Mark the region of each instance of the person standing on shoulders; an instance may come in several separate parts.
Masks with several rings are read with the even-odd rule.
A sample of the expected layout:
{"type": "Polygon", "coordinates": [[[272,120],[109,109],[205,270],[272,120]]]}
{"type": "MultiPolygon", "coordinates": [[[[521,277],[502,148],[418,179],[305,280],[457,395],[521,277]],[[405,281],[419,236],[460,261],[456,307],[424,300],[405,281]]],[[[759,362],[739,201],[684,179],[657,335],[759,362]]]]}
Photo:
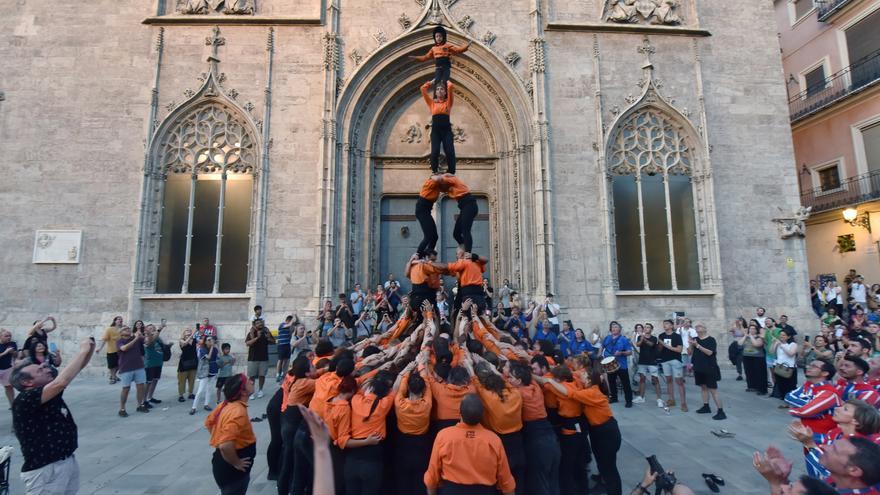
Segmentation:
{"type": "Polygon", "coordinates": [[[608,379],[610,391],[610,402],[615,404],[618,400],[617,389],[617,379],[619,379],[623,387],[625,399],[625,407],[628,408],[632,407],[633,399],[632,389],[628,372],[628,363],[627,357],[632,354],[632,345],[629,340],[621,333],[622,329],[620,325],[617,321],[612,321],[609,325],[610,334],[605,337],[602,344],[602,353],[603,357],[614,357],[619,365],[619,369],[616,372],[608,374],[608,379]]]}
{"type": "Polygon", "coordinates": [[[122,316],[116,316],[111,324],[105,331],[101,339],[101,343],[96,350],[96,354],[100,352],[105,346],[107,347],[106,356],[107,366],[110,374],[109,383],[114,384],[118,382],[117,370],[118,368],[118,358],[116,342],[119,338],[119,330],[123,325],[123,320],[122,316]]]}
{"type": "Polygon", "coordinates": [[[19,392],[13,403],[13,428],[20,445],[24,460],[21,473],[25,493],[29,495],[54,494],[73,495],[79,491],[79,468],[75,456],[78,445],[77,426],[63,396],[65,389],[88,363],[95,349],[95,342],[92,337],[81,342],[79,352],[60,373],[48,364],[37,365],[26,359],[18,363],[12,370],[11,382],[19,392]]]}
{"type": "Polygon", "coordinates": [[[264,396],[263,389],[265,382],[265,377],[268,371],[268,347],[270,343],[275,343],[275,340],[264,325],[264,319],[255,317],[251,328],[246,336],[245,343],[248,348],[247,369],[249,378],[256,383],[259,379],[259,386],[258,390],[250,399],[261,398],[264,396]]]}
{"type": "Polygon", "coordinates": [[[242,495],[247,492],[253,460],[256,454],[256,440],[248,414],[248,397],[254,390],[253,384],[244,374],[232,376],[224,386],[225,400],[205,419],[205,426],[211,434],[209,443],[215,449],[212,459],[212,468],[214,479],[223,495],[242,495]]]}
{"type": "Polygon", "coordinates": [[[695,384],[701,387],[701,394],[703,406],[695,412],[701,414],[712,413],[708,402],[710,393],[717,409],[716,413],[712,418],[716,420],[723,420],[727,418],[723,410],[723,406],[717,390],[717,382],[720,378],[720,369],[717,362],[717,342],[713,337],[709,336],[704,324],[698,322],[695,327],[698,337],[689,341],[689,351],[691,355],[694,372],[695,384]]]}

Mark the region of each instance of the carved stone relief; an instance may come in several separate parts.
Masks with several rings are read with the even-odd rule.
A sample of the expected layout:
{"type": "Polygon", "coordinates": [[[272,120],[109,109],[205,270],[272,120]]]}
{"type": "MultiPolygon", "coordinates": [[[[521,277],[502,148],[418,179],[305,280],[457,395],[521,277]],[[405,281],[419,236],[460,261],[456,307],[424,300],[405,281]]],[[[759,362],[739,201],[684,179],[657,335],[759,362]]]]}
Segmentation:
{"type": "Polygon", "coordinates": [[[403,143],[413,144],[414,143],[421,143],[423,136],[420,126],[415,123],[405,129],[400,141],[403,143]]]}
{"type": "Polygon", "coordinates": [[[207,15],[214,14],[237,15],[252,15],[256,12],[255,0],[177,0],[176,7],[177,14],[192,15],[207,15]]]}
{"type": "Polygon", "coordinates": [[[495,41],[497,37],[492,31],[487,31],[481,36],[481,41],[488,46],[492,46],[495,41]]]}
{"type": "Polygon", "coordinates": [[[403,30],[407,30],[408,29],[412,26],[412,22],[410,18],[408,17],[406,13],[402,13],[398,19],[398,22],[403,30]]]}
{"type": "Polygon", "coordinates": [[[518,63],[519,62],[521,57],[520,56],[517,52],[513,51],[510,52],[509,51],[505,57],[505,60],[510,66],[515,67],[518,63]]]}
{"type": "Polygon", "coordinates": [[[683,20],[680,13],[681,7],[679,0],[608,0],[605,9],[604,20],[612,22],[634,24],[677,25],[682,24],[683,20]]]}

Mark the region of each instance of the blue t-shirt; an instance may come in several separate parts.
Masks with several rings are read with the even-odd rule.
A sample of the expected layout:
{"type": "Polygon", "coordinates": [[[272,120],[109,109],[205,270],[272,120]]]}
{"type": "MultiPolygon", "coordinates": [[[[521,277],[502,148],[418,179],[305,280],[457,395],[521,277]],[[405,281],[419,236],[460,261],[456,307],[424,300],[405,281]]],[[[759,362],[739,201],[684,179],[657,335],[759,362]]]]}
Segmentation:
{"type": "Polygon", "coordinates": [[[290,326],[285,327],[283,323],[279,325],[276,340],[277,345],[289,345],[291,341],[291,333],[290,326]]]}
{"type": "Polygon", "coordinates": [[[632,346],[629,340],[624,335],[619,335],[616,337],[608,334],[603,341],[603,357],[609,357],[614,356],[622,369],[628,369],[627,356],[616,356],[615,357],[615,352],[622,351],[620,352],[632,351],[632,346]]]}
{"type": "Polygon", "coordinates": [[[544,340],[548,341],[555,346],[557,345],[557,335],[551,331],[546,331],[542,323],[538,323],[536,326],[536,332],[533,340],[537,341],[544,340]]]}

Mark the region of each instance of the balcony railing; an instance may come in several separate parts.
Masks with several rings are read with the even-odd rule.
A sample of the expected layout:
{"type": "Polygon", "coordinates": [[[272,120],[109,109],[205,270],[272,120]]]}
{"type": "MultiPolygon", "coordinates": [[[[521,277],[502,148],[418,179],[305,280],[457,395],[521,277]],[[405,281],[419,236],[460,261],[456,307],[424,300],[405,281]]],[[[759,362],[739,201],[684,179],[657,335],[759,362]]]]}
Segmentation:
{"type": "Polygon", "coordinates": [[[824,21],[834,14],[842,9],[846,4],[851,2],[853,0],[820,0],[815,2],[817,6],[818,21],[824,21]]]}
{"type": "Polygon", "coordinates": [[[877,50],[848,67],[826,78],[823,82],[812,86],[790,98],[789,102],[790,112],[790,118],[792,122],[799,120],[815,113],[847,97],[863,90],[880,82],[880,50],[877,50]]]}
{"type": "Polygon", "coordinates": [[[811,190],[801,194],[801,202],[803,206],[812,207],[812,213],[843,207],[877,199],[880,199],[880,171],[876,171],[850,178],[841,182],[838,188],[824,190],[820,188],[811,190]]]}

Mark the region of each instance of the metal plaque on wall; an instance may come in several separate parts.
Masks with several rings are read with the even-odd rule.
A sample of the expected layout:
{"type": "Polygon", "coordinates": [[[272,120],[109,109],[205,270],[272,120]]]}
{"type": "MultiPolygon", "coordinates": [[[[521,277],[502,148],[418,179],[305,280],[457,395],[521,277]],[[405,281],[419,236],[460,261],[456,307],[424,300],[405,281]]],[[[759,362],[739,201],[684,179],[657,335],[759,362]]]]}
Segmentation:
{"type": "Polygon", "coordinates": [[[76,264],[80,262],[80,258],[82,238],[82,230],[37,230],[35,234],[35,241],[33,255],[33,263],[64,264],[76,264]]]}

